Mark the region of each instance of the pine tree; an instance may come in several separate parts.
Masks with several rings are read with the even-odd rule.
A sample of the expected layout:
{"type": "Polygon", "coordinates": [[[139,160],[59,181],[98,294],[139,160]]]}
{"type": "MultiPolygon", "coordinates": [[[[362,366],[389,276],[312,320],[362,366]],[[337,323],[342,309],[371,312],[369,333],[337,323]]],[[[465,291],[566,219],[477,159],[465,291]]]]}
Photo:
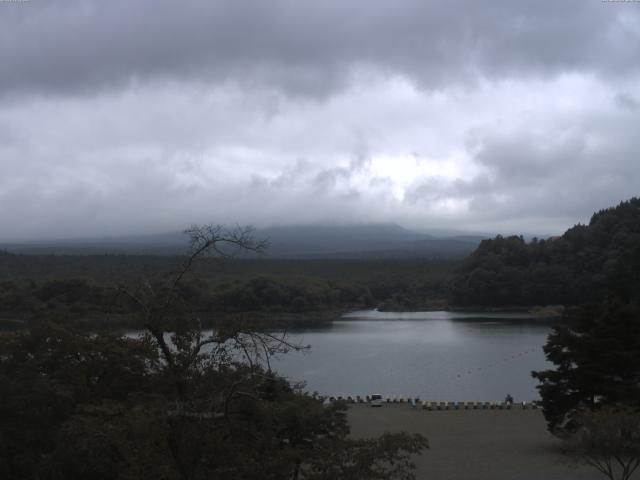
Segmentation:
{"type": "Polygon", "coordinates": [[[604,405],[623,405],[640,407],[640,309],[638,303],[632,300],[625,302],[616,297],[611,297],[605,304],[586,306],[570,311],[566,319],[567,323],[554,329],[544,349],[548,360],[555,365],[556,369],[531,373],[542,383],[538,387],[541,395],[544,414],[550,431],[556,433],[563,430],[571,430],[575,425],[575,416],[584,410],[592,410],[604,405]]]}

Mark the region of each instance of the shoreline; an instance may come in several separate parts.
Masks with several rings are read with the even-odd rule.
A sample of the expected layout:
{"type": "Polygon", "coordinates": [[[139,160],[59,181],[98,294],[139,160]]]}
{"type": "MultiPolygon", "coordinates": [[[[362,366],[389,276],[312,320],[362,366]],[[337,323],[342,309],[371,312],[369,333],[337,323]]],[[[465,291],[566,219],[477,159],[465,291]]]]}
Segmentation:
{"type": "MultiPolygon", "coordinates": [[[[245,320],[261,329],[300,329],[320,327],[330,325],[337,320],[349,319],[348,314],[360,311],[367,311],[384,313],[388,314],[397,313],[401,314],[410,313],[432,312],[498,314],[523,314],[531,317],[514,318],[510,321],[532,321],[553,322],[561,320],[565,307],[556,305],[529,307],[470,307],[449,305],[447,306],[434,306],[421,308],[388,310],[377,307],[366,309],[356,306],[351,306],[338,309],[320,310],[301,312],[277,311],[218,312],[204,313],[200,312],[203,328],[215,328],[215,326],[233,319],[240,319],[245,320]]],[[[143,328],[138,317],[131,313],[119,313],[89,312],[82,317],[75,319],[76,324],[87,330],[108,331],[126,329],[139,329],[143,328]]],[[[25,330],[29,329],[32,317],[18,319],[10,317],[0,317],[0,331],[8,332],[25,330]]]]}
{"type": "Polygon", "coordinates": [[[399,308],[392,309],[376,307],[376,311],[387,313],[434,312],[440,311],[465,313],[469,312],[507,314],[528,314],[532,316],[532,319],[549,320],[560,320],[564,314],[565,306],[561,305],[512,306],[500,307],[446,305],[428,305],[417,307],[404,309],[399,306],[399,308]]]}

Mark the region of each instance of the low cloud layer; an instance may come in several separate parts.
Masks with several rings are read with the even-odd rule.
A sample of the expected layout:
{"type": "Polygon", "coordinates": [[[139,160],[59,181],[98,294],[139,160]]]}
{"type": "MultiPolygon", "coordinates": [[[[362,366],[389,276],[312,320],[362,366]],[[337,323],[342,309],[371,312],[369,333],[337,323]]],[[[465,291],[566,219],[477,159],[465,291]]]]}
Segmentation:
{"type": "Polygon", "coordinates": [[[640,122],[640,4],[629,2],[572,1],[562,2],[350,2],[146,1],[136,2],[44,1],[0,2],[0,220],[0,241],[151,232],[179,229],[194,222],[273,224],[329,222],[397,222],[408,227],[555,234],[598,210],[640,193],[637,126],[640,122]]]}

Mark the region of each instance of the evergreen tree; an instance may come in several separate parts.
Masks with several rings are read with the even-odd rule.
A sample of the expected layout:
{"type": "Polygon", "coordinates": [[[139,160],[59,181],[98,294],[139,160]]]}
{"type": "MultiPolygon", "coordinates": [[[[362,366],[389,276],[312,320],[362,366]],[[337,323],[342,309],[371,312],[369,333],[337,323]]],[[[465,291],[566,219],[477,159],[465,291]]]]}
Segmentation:
{"type": "Polygon", "coordinates": [[[548,360],[557,367],[553,370],[533,372],[533,376],[541,382],[539,386],[543,409],[549,430],[555,433],[564,430],[572,430],[575,425],[575,418],[582,410],[592,410],[604,405],[623,405],[640,408],[640,308],[635,301],[623,302],[617,297],[612,297],[604,304],[587,306],[572,310],[567,314],[566,323],[553,329],[544,348],[548,360]]]}

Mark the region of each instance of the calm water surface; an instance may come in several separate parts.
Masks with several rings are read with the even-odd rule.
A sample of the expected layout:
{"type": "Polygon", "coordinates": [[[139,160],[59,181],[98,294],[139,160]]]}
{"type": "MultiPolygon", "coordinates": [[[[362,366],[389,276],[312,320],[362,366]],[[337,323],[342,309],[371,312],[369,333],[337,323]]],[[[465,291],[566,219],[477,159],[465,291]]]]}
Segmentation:
{"type": "Polygon", "coordinates": [[[508,392],[518,400],[531,400],[539,397],[535,388],[536,382],[530,375],[530,371],[548,368],[542,349],[550,329],[549,324],[523,314],[432,312],[415,312],[403,313],[368,311],[358,311],[345,315],[328,327],[297,331],[290,336],[296,342],[311,345],[311,351],[290,353],[280,357],[273,364],[275,370],[294,381],[306,380],[308,391],[329,395],[364,395],[372,393],[419,396],[423,399],[438,400],[502,400],[508,392]]]}

